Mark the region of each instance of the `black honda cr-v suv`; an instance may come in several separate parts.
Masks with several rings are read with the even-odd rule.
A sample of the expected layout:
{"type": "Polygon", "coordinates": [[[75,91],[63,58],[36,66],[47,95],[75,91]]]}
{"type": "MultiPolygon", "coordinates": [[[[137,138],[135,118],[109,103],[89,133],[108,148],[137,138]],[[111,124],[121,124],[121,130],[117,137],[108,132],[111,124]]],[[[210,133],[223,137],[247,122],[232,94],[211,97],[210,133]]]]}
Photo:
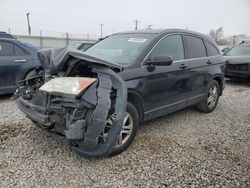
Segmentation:
{"type": "Polygon", "coordinates": [[[174,29],[166,30],[152,30],[125,32],[114,34],[102,40],[83,52],[58,49],[43,51],[39,52],[39,59],[46,72],[44,76],[30,78],[19,83],[19,87],[15,95],[19,109],[23,111],[34,123],[54,136],[68,142],[73,149],[85,156],[93,157],[118,154],[124,150],[130,145],[136,134],[140,122],[148,120],[194,105],[201,111],[208,113],[214,110],[222,93],[224,86],[224,60],[215,44],[208,36],[191,31],[174,29]]]}

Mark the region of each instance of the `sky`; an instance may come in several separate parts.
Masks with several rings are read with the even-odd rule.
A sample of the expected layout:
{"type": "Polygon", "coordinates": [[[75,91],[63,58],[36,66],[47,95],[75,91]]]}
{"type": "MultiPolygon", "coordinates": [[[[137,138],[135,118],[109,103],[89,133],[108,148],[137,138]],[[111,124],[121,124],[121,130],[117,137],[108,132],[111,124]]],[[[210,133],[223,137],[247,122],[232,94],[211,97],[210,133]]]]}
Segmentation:
{"type": "Polygon", "coordinates": [[[138,29],[144,29],[151,24],[153,29],[166,28],[180,28],[192,30],[207,34],[212,29],[216,29],[223,25],[225,35],[244,34],[250,35],[250,0],[70,0],[4,0],[0,0],[0,31],[9,31],[14,34],[28,34],[26,13],[30,12],[30,17],[31,31],[32,35],[39,35],[41,30],[43,35],[60,36],[64,36],[67,31],[69,36],[76,37],[100,37],[100,24],[103,24],[103,36],[109,35],[113,33],[121,31],[134,30],[135,26],[134,20],[139,20],[138,29]]]}

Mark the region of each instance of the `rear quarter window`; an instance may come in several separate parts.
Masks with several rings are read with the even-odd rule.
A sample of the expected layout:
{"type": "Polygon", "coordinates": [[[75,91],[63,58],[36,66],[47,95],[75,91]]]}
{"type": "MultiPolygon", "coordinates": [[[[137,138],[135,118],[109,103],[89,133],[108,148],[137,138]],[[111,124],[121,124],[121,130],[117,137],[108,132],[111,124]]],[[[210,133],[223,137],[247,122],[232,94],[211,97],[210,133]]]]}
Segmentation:
{"type": "Polygon", "coordinates": [[[197,37],[192,36],[184,35],[185,44],[186,48],[185,47],[186,53],[186,57],[187,59],[196,58],[206,57],[207,56],[206,53],[206,49],[202,39],[201,39],[197,37]]]}

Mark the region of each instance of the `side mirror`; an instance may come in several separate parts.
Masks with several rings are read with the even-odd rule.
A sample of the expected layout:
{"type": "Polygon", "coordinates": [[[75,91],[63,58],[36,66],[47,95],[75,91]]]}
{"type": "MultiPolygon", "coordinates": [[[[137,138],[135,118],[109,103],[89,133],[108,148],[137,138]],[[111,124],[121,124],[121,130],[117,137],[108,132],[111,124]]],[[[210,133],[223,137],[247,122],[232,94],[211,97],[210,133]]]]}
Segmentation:
{"type": "Polygon", "coordinates": [[[149,58],[146,63],[147,65],[158,66],[169,66],[171,65],[173,61],[171,57],[169,56],[156,56],[149,58]]]}
{"type": "Polygon", "coordinates": [[[227,54],[229,52],[230,48],[229,47],[225,47],[227,48],[223,48],[221,51],[223,52],[223,55],[227,54]]]}

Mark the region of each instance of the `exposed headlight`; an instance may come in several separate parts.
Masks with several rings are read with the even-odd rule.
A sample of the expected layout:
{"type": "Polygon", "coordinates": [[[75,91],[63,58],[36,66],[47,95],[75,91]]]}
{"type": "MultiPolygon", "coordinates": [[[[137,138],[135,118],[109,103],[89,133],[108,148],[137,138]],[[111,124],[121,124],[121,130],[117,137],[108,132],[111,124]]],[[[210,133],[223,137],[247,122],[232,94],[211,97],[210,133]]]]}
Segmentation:
{"type": "Polygon", "coordinates": [[[42,91],[50,93],[56,95],[58,95],[72,98],[73,97],[74,98],[82,92],[83,90],[96,81],[96,79],[94,78],[76,77],[61,77],[59,78],[51,79],[51,80],[47,82],[38,89],[41,91],[42,91]]]}

